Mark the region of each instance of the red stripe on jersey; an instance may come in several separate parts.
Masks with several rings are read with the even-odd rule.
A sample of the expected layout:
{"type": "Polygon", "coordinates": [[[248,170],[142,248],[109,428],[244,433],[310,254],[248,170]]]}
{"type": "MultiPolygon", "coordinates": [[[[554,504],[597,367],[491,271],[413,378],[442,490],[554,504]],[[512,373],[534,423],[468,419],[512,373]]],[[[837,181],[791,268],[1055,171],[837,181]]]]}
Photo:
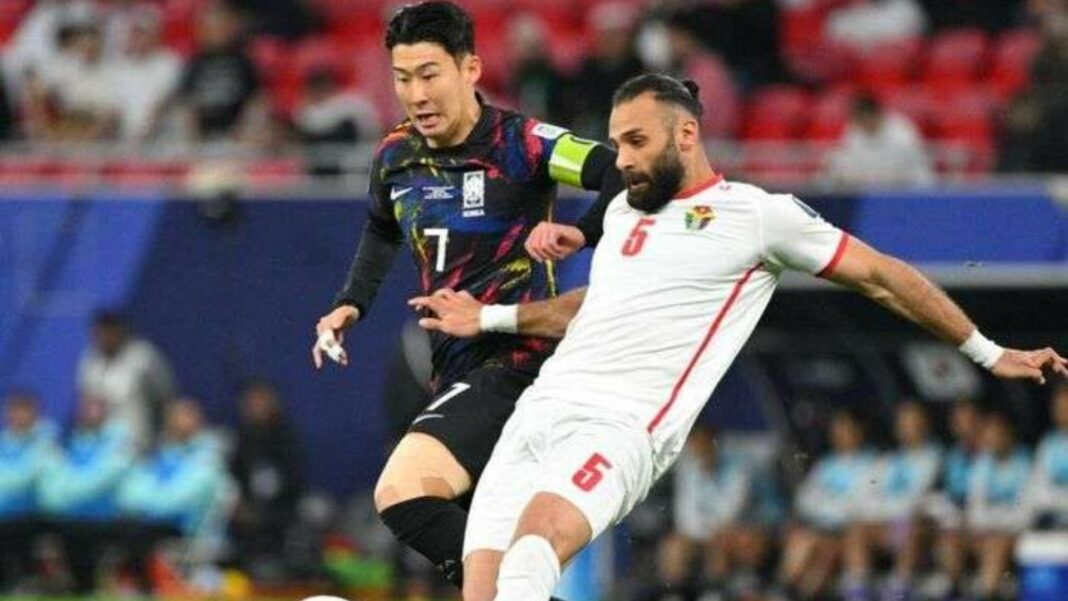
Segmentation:
{"type": "Polygon", "coordinates": [[[847,247],[850,236],[844,230],[841,237],[834,254],[826,266],[816,274],[817,277],[826,278],[832,273],[840,261],[847,247]]]}
{"type": "Polygon", "coordinates": [[[647,427],[647,431],[651,433],[660,423],[675,402],[682,388],[696,364],[716,333],[726,315],[737,299],[743,287],[755,271],[762,267],[762,262],[749,269],[735,285],[726,301],[716,316],[701,344],[673,388],[670,398],[661,408],[657,414],[647,427]]]}
{"type": "Polygon", "coordinates": [[[680,191],[672,200],[682,200],[693,196],[723,181],[723,175],[714,172],[710,178],[686,190],[680,191]]]}

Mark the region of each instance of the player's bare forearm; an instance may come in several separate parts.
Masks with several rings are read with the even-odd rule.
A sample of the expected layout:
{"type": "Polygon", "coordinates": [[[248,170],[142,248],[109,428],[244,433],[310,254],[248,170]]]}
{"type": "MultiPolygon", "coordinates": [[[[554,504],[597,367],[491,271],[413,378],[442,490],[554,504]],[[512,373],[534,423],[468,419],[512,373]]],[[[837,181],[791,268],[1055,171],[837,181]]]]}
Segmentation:
{"type": "Polygon", "coordinates": [[[551,299],[520,304],[518,308],[517,326],[519,334],[550,338],[562,338],[568,325],[577,313],[585,297],[586,288],[582,287],[551,299]]]}
{"type": "Polygon", "coordinates": [[[939,338],[955,345],[960,345],[977,328],[958,305],[942,290],[916,269],[903,261],[876,251],[856,238],[850,240],[846,253],[829,278],[833,281],[855,289],[894,312],[924,328],[939,338]]]}

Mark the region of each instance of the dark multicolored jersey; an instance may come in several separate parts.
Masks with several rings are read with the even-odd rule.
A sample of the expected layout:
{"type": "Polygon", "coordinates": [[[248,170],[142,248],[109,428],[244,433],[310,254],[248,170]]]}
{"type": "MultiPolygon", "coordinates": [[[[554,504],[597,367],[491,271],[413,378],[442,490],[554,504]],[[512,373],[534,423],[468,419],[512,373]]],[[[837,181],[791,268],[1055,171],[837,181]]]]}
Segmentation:
{"type": "MultiPolygon", "coordinates": [[[[465,142],[453,147],[431,148],[411,123],[403,123],[385,137],[376,151],[371,178],[369,219],[344,289],[338,295],[337,304],[353,304],[366,316],[378,286],[392,260],[394,250],[403,240],[413,250],[423,294],[444,288],[467,291],[482,302],[511,304],[547,298],[557,294],[552,265],[534,262],[522,247],[530,231],[541,221],[551,219],[557,183],[601,191],[599,200],[579,224],[591,245],[599,239],[604,205],[623,188],[609,148],[577,137],[566,130],[516,113],[483,104],[479,119],[465,142]]],[[[501,334],[484,335],[473,339],[459,339],[434,332],[432,338],[435,381],[440,387],[451,383],[475,367],[497,364],[534,374],[556,345],[552,340],[501,334]]]]}

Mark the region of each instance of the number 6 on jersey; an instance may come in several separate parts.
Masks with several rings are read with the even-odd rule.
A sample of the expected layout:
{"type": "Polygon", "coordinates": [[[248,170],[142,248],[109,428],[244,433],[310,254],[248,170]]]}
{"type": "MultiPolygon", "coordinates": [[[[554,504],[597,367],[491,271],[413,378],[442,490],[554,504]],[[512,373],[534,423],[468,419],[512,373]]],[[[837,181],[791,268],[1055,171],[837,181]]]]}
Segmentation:
{"type": "Polygon", "coordinates": [[[445,267],[446,252],[449,230],[446,228],[426,228],[423,234],[427,237],[437,237],[435,270],[440,273],[444,271],[445,267]]]}

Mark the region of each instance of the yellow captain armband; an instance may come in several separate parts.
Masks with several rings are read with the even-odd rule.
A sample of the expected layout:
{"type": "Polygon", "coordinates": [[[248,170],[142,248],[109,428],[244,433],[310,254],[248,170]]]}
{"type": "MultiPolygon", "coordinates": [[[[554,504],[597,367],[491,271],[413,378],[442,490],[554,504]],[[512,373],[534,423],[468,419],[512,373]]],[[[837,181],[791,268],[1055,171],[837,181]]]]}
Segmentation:
{"type": "Polygon", "coordinates": [[[574,187],[582,188],[582,169],[588,157],[597,146],[597,142],[581,138],[567,132],[559,136],[557,140],[549,160],[549,175],[554,181],[574,187]]]}

